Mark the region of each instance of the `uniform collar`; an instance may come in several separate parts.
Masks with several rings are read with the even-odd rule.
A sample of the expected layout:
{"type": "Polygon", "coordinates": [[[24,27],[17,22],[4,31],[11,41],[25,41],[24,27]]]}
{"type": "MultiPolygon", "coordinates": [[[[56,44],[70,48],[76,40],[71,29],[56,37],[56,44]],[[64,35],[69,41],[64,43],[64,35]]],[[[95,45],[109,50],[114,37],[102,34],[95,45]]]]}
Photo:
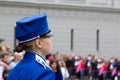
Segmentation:
{"type": "Polygon", "coordinates": [[[48,67],[51,69],[49,66],[49,65],[46,64],[46,61],[44,57],[39,54],[35,52],[26,52],[23,59],[35,60],[35,61],[41,65],[46,69],[48,67]]]}
{"type": "Polygon", "coordinates": [[[35,58],[35,53],[33,52],[25,52],[23,59],[27,59],[34,60],[35,58]]]}
{"type": "Polygon", "coordinates": [[[39,54],[35,52],[25,52],[24,58],[23,59],[31,58],[35,59],[35,55],[37,55],[45,61],[43,62],[46,62],[45,58],[39,54]]]}
{"type": "Polygon", "coordinates": [[[37,53],[35,54],[38,55],[46,64],[46,61],[44,57],[37,53]]]}

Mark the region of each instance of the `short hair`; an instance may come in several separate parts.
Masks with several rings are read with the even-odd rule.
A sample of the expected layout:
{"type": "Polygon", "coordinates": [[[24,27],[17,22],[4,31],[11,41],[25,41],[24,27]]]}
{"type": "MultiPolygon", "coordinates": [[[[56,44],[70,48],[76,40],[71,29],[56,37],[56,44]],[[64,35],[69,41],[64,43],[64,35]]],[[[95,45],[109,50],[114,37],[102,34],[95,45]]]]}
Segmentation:
{"type": "Polygon", "coordinates": [[[3,58],[7,55],[8,56],[11,54],[7,53],[2,53],[1,56],[1,58],[3,58]]]}

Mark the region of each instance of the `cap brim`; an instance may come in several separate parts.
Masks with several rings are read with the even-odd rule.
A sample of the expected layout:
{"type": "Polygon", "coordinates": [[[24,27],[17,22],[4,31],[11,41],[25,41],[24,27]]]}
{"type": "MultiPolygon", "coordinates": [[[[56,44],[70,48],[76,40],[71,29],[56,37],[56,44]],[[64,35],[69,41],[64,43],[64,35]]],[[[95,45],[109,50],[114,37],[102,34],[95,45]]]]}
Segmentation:
{"type": "Polygon", "coordinates": [[[46,37],[50,37],[54,35],[52,34],[54,33],[50,32],[45,35],[46,37]]]}
{"type": "Polygon", "coordinates": [[[50,29],[48,32],[40,36],[41,37],[49,37],[53,36],[53,34],[50,29]]]}

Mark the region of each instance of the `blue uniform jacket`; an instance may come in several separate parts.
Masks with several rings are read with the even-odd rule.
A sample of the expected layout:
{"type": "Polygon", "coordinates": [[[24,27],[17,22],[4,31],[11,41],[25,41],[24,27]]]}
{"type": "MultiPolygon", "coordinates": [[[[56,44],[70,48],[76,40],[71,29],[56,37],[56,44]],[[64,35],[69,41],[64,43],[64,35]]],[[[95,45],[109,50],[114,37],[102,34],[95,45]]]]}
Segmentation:
{"type": "Polygon", "coordinates": [[[45,63],[45,59],[41,56],[35,53],[31,52],[26,52],[23,58],[18,64],[9,74],[7,80],[55,80],[55,75],[51,68],[45,63]]]}

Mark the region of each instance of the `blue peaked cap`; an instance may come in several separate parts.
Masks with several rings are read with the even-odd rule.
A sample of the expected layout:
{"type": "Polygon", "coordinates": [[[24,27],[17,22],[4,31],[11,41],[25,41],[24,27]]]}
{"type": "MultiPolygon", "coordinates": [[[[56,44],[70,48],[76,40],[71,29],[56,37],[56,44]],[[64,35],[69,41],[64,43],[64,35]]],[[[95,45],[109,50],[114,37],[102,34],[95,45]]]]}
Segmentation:
{"type": "Polygon", "coordinates": [[[43,35],[46,36],[52,36],[53,35],[50,30],[48,26],[47,17],[47,15],[45,14],[39,14],[41,15],[37,15],[23,18],[23,19],[17,21],[16,24],[16,36],[15,34],[16,39],[20,42],[18,43],[23,43],[29,41],[30,41],[37,38],[38,37],[43,35]]]}

